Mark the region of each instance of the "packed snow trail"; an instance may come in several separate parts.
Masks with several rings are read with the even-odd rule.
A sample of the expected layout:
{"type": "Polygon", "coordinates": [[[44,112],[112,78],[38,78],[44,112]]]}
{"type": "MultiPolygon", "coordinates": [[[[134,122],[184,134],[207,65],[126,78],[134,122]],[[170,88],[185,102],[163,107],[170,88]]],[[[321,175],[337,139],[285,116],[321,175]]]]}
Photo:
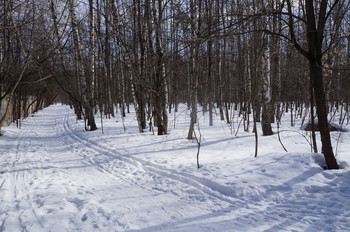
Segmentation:
{"type": "MultiPolygon", "coordinates": [[[[181,133],[187,129],[187,124],[172,132],[167,136],[156,136],[126,131],[121,131],[121,124],[112,120],[106,122],[104,135],[101,131],[85,132],[81,122],[77,123],[73,112],[68,106],[54,105],[24,120],[19,130],[12,126],[5,129],[5,135],[0,138],[0,232],[36,231],[137,231],[141,232],[168,231],[189,231],[193,232],[216,231],[350,231],[350,185],[349,170],[323,171],[319,166],[320,156],[300,153],[279,154],[272,136],[263,138],[271,154],[253,159],[246,157],[253,136],[244,134],[238,138],[216,133],[220,128],[202,128],[202,132],[207,140],[202,149],[204,166],[198,171],[190,159],[196,146],[187,141],[181,133]],[[232,157],[232,147],[242,156],[232,157]]],[[[306,143],[298,137],[290,136],[291,140],[285,141],[288,146],[306,143]]],[[[137,127],[135,120],[127,122],[128,128],[137,127]]]]}
{"type": "MultiPolygon", "coordinates": [[[[96,229],[103,231],[122,231],[140,229],[139,225],[156,225],[159,219],[170,222],[177,218],[185,218],[196,216],[200,216],[205,212],[209,214],[223,208],[227,208],[230,204],[205,194],[185,183],[161,176],[154,173],[147,173],[142,166],[123,161],[118,155],[118,150],[113,154],[92,146],[80,139],[69,126],[69,119],[74,124],[74,115],[64,106],[53,106],[23,121],[21,131],[16,143],[8,152],[7,162],[3,167],[0,201],[5,208],[1,207],[1,231],[92,231],[96,229]]],[[[168,228],[167,223],[159,228],[168,228]]]]}

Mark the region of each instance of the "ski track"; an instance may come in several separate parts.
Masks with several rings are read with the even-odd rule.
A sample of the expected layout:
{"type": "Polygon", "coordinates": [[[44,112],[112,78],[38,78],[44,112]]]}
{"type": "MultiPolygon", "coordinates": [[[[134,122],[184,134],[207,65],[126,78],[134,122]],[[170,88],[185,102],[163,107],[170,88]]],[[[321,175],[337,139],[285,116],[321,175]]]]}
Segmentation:
{"type": "MultiPolygon", "coordinates": [[[[215,210],[215,215],[220,215],[231,214],[231,210],[233,206],[244,205],[243,201],[239,200],[234,194],[234,190],[225,186],[221,185],[210,180],[198,177],[188,174],[184,174],[172,169],[167,169],[158,165],[153,164],[138,158],[130,158],[115,150],[110,149],[86,138],[82,137],[77,133],[72,128],[69,122],[70,114],[69,110],[67,110],[63,125],[66,134],[73,140],[97,152],[92,155],[85,155],[84,157],[89,163],[97,165],[99,170],[104,173],[109,173],[125,181],[151,191],[162,192],[168,192],[172,185],[183,185],[183,194],[191,196],[193,194],[197,196],[192,200],[204,202],[207,198],[211,200],[216,199],[219,201],[224,202],[225,207],[220,210],[215,210]],[[156,180],[155,186],[149,187],[149,181],[143,181],[140,183],[148,183],[147,186],[138,184],[140,179],[144,177],[145,174],[151,177],[151,181],[156,180]],[[134,167],[121,173],[119,168],[116,172],[112,169],[117,166],[122,166],[126,167],[131,166],[134,167]],[[122,175],[131,171],[133,175],[132,179],[126,178],[122,175]],[[167,179],[165,185],[166,186],[156,183],[162,179],[167,179]],[[107,157],[101,159],[101,155],[107,157]],[[105,164],[112,162],[107,166],[105,164]]],[[[159,231],[163,229],[164,225],[149,227],[146,231],[159,231]]],[[[167,223],[165,231],[180,223],[178,222],[173,222],[171,223],[167,223]]],[[[179,193],[174,192],[173,194],[179,195],[179,193]]]]}
{"type": "MultiPolygon", "coordinates": [[[[85,195],[89,195],[89,191],[84,191],[84,185],[78,185],[84,181],[75,181],[69,178],[68,183],[61,186],[54,186],[54,183],[62,183],[62,180],[66,179],[70,169],[81,168],[91,165],[74,153],[68,152],[70,160],[60,160],[53,156],[59,149],[64,152],[66,144],[65,136],[62,134],[60,118],[52,120],[51,128],[43,137],[49,136],[43,145],[39,143],[35,144],[35,140],[38,136],[35,132],[36,126],[41,123],[34,117],[28,127],[24,123],[18,140],[14,157],[9,157],[9,161],[6,165],[8,170],[3,173],[6,176],[2,182],[1,189],[6,190],[4,195],[0,198],[1,202],[5,202],[12,208],[3,208],[5,214],[1,213],[0,231],[61,231],[58,226],[59,223],[55,222],[55,217],[59,217],[58,221],[68,225],[74,230],[85,231],[89,228],[81,224],[88,219],[88,208],[93,207],[99,204],[93,200],[87,200],[85,195]],[[52,202],[42,193],[51,189],[59,197],[57,202],[52,202]],[[61,215],[68,212],[68,215],[62,217],[61,215]]],[[[103,209],[97,207],[96,218],[101,217],[108,219],[103,209]]],[[[115,228],[122,230],[122,229],[115,220],[113,224],[115,228]]],[[[96,224],[91,226],[96,228],[96,224]]]]}
{"type": "MultiPolygon", "coordinates": [[[[163,167],[146,161],[138,158],[132,157],[134,158],[127,157],[119,152],[108,148],[95,142],[79,136],[78,134],[74,132],[69,123],[69,111],[68,111],[65,118],[64,125],[66,132],[71,138],[100,153],[112,159],[117,159],[125,162],[133,166],[138,169],[141,169],[153,174],[155,176],[159,176],[166,177],[175,181],[194,187],[199,191],[206,195],[216,198],[221,201],[224,201],[230,204],[237,204],[241,202],[238,197],[234,194],[234,190],[228,187],[221,185],[210,180],[198,177],[188,174],[181,173],[175,170],[171,169],[167,169],[163,167]]],[[[99,162],[94,161],[95,164],[99,162]]],[[[105,170],[101,165],[100,167],[105,170]]]]}
{"type": "MultiPolygon", "coordinates": [[[[10,203],[11,207],[4,210],[6,211],[4,218],[2,217],[1,231],[4,230],[6,221],[12,221],[17,222],[19,226],[18,230],[23,231],[28,231],[24,222],[26,217],[32,217],[37,219],[37,217],[34,210],[30,210],[34,207],[28,194],[26,194],[29,190],[26,180],[31,173],[28,169],[26,176],[24,170],[20,169],[21,164],[25,161],[30,150],[34,150],[38,147],[33,146],[30,138],[36,135],[34,131],[34,124],[30,124],[28,128],[25,122],[22,126],[24,129],[22,133],[18,136],[15,154],[15,157],[8,157],[8,163],[4,166],[6,166],[7,172],[5,173],[6,177],[1,185],[1,187],[5,186],[8,190],[6,195],[3,196],[3,200],[10,203]],[[18,211],[20,212],[18,217],[18,211]]],[[[36,221],[40,224],[39,220],[36,221]]]]}
{"type": "MultiPolygon", "coordinates": [[[[6,160],[2,165],[0,175],[0,195],[0,202],[5,202],[4,207],[0,207],[0,232],[33,231],[132,231],[136,232],[171,231],[232,231],[236,227],[246,231],[347,231],[349,224],[346,220],[340,219],[336,230],[329,223],[329,203],[340,209],[342,202],[337,200],[336,193],[332,194],[332,187],[325,185],[311,185],[294,193],[292,187],[300,183],[298,178],[291,179],[282,186],[269,185],[262,188],[248,184],[249,179],[242,179],[243,186],[237,182],[224,184],[202,177],[170,168],[130,155],[130,150],[121,144],[117,149],[108,147],[108,143],[100,143],[87,137],[79,124],[73,125],[75,116],[67,106],[56,105],[51,108],[48,115],[45,110],[39,114],[23,121],[22,127],[8,154],[4,153],[6,160]],[[307,205],[318,192],[329,192],[329,200],[323,203],[307,205]],[[294,205],[303,206],[301,210],[294,205]]],[[[309,167],[303,176],[311,177],[319,172],[309,167]]],[[[259,170],[252,169],[248,172],[257,171],[269,175],[264,167],[259,165],[259,170]]],[[[325,180],[336,177],[323,172],[325,180]]],[[[345,210],[343,218],[350,213],[345,210]]],[[[344,187],[342,191],[349,191],[348,187],[344,187]]]]}
{"type": "MultiPolygon", "coordinates": [[[[327,219],[325,222],[320,223],[320,218],[327,218],[328,214],[327,208],[329,203],[321,204],[317,206],[307,204],[304,196],[300,193],[302,200],[297,199],[299,194],[291,194],[293,188],[287,187],[281,193],[281,186],[269,187],[270,196],[255,187],[247,184],[243,188],[239,186],[228,186],[220,184],[212,180],[182,172],[153,163],[134,156],[128,156],[129,151],[124,149],[123,146],[117,150],[109,148],[84,136],[81,136],[85,133],[75,133],[67,119],[66,124],[67,133],[69,133],[78,141],[112,159],[117,159],[132,165],[136,168],[155,176],[165,177],[176,182],[189,186],[189,188],[184,190],[189,194],[193,191],[200,192],[203,196],[217,199],[217,200],[228,203],[228,207],[223,207],[216,211],[216,216],[228,219],[219,222],[219,227],[226,228],[230,228],[226,231],[232,231],[232,226],[236,225],[242,228],[247,228],[247,231],[276,231],[283,230],[304,231],[335,231],[327,219]],[[293,209],[295,205],[304,206],[304,210],[296,209],[299,214],[294,215],[293,209]],[[264,222],[258,226],[257,221],[264,222]]],[[[210,226],[201,218],[191,218],[191,220],[178,221],[167,224],[168,228],[177,228],[179,229],[163,230],[162,225],[150,227],[141,231],[188,231],[190,227],[185,226],[190,223],[198,228],[204,227],[206,231],[210,226]]],[[[331,192],[332,188],[325,186],[324,188],[316,186],[311,186],[306,191],[308,202],[312,202],[314,192],[331,192]]],[[[341,223],[336,231],[345,229],[350,224],[345,221],[340,221],[341,223]]],[[[337,198],[332,199],[331,195],[331,202],[336,202],[337,198]]],[[[291,186],[297,183],[285,183],[291,186]]],[[[267,172],[263,167],[261,173],[267,172]]],[[[315,172],[311,168],[310,173],[315,172]]]]}
{"type": "MultiPolygon", "coordinates": [[[[188,206],[181,206],[174,212],[157,202],[166,216],[162,222],[169,221],[165,224],[157,225],[158,221],[147,221],[148,217],[141,213],[137,213],[134,217],[136,228],[124,221],[137,205],[128,206],[120,205],[125,208],[123,214],[109,210],[103,196],[108,199],[113,194],[105,193],[98,195],[93,192],[96,188],[85,186],[86,178],[95,179],[98,184],[105,186],[113,186],[114,191],[125,192],[125,187],[130,188],[131,195],[140,193],[145,194],[146,198],[155,201],[158,195],[164,195],[175,201],[186,203],[190,198],[194,204],[207,205],[208,201],[213,207],[208,213],[208,217],[215,215],[226,214],[230,212],[230,207],[238,202],[231,196],[214,189],[210,184],[205,184],[202,179],[197,180],[177,172],[152,165],[142,160],[127,158],[117,151],[113,150],[81,137],[70,125],[70,121],[74,117],[66,107],[57,107],[57,115],[32,117],[27,125],[24,121],[12,159],[6,165],[10,167],[2,174],[6,176],[0,184],[0,190],[6,190],[7,196],[0,196],[0,201],[12,203],[12,207],[0,210],[7,213],[0,215],[0,232],[17,231],[60,231],[57,225],[62,224],[64,228],[69,228],[74,231],[91,231],[97,229],[107,232],[111,227],[115,231],[137,231],[142,228],[151,228],[155,230],[160,230],[174,226],[183,218],[188,206]],[[76,174],[78,169],[84,169],[86,173],[90,173],[89,177],[72,176],[76,174]],[[35,133],[36,129],[42,125],[46,125],[44,133],[39,135],[35,133]],[[48,198],[43,192],[51,192],[55,197],[48,198]],[[39,143],[35,140],[40,136],[39,143]],[[67,111],[62,115],[62,109],[67,111]],[[61,157],[56,157],[57,153],[61,157]]],[[[146,210],[147,215],[152,211],[146,210]]],[[[197,219],[203,219],[199,215],[197,219]]]]}

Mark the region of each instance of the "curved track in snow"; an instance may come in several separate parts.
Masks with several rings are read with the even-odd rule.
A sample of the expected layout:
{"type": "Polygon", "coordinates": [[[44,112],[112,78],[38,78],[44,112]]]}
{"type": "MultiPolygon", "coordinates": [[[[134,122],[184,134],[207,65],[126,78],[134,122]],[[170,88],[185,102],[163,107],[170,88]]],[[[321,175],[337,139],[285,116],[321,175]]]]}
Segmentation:
{"type": "MultiPolygon", "coordinates": [[[[81,137],[73,131],[68,120],[70,112],[67,111],[64,123],[64,127],[67,134],[74,140],[96,151],[101,155],[107,156],[108,158],[115,159],[122,161],[128,164],[133,166],[137,169],[143,170],[156,176],[160,176],[164,178],[168,178],[175,181],[180,182],[186,185],[193,187],[207,195],[213,197],[231,204],[236,204],[240,202],[235,194],[233,189],[219,184],[211,180],[198,177],[188,174],[181,173],[177,171],[172,169],[168,169],[163,167],[146,161],[138,158],[132,157],[128,157],[117,151],[111,149],[107,147],[90,140],[81,137]]],[[[95,159],[91,162],[98,163],[95,159]]],[[[109,171],[105,169],[105,167],[104,170],[109,171]]]]}
{"type": "MultiPolygon", "coordinates": [[[[350,183],[347,170],[331,171],[322,171],[310,154],[292,153],[277,153],[254,159],[245,158],[225,160],[231,153],[232,148],[246,152],[247,142],[251,136],[233,137],[213,137],[203,148],[203,159],[207,151],[214,153],[208,155],[210,164],[205,165],[199,170],[191,169],[188,159],[195,148],[178,134],[168,138],[124,132],[115,134],[118,130],[114,121],[110,126],[107,134],[99,135],[100,131],[84,132],[81,123],[76,123],[74,114],[68,106],[54,105],[24,120],[20,130],[13,127],[6,128],[4,136],[0,137],[0,232],[26,231],[30,232],[43,231],[61,232],[66,231],[90,231],[187,232],[218,231],[222,232],[245,231],[344,231],[350,227],[350,212],[346,206],[350,204],[350,183]],[[227,153],[220,154],[225,148],[227,153]]],[[[261,139],[273,142],[270,137],[261,139]]],[[[297,137],[290,140],[295,143],[297,137]]]]}
{"type": "Polygon", "coordinates": [[[75,119],[67,106],[55,105],[25,120],[8,158],[7,170],[3,171],[0,188],[4,194],[0,197],[0,201],[6,203],[0,208],[1,217],[0,231],[95,231],[136,231],[142,228],[150,228],[150,231],[165,231],[177,224],[181,218],[202,218],[204,213],[211,217],[228,212],[231,204],[235,202],[233,198],[223,195],[205,184],[187,177],[158,168],[140,160],[128,158],[117,151],[83,138],[73,129],[71,125],[75,119]],[[62,230],[59,225],[64,225],[62,230]]]}

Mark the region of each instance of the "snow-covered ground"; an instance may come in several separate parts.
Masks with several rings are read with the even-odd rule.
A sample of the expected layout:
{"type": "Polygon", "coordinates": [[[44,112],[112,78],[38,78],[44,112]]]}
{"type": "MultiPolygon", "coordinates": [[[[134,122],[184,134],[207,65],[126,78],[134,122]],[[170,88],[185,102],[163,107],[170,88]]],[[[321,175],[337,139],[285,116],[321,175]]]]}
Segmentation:
{"type": "Polygon", "coordinates": [[[196,166],[197,143],[186,139],[188,127],[189,112],[185,110],[170,115],[170,133],[166,136],[157,136],[149,132],[141,134],[137,132],[137,124],[132,113],[123,120],[120,116],[104,121],[104,131],[84,132],[82,122],[76,122],[73,111],[67,106],[53,105],[22,121],[21,130],[13,125],[3,129],[4,134],[0,139],[0,232],[41,231],[138,231],[142,232],[167,231],[203,232],[210,231],[350,231],[350,167],[350,144],[349,133],[331,132],[337,157],[343,168],[339,170],[324,170],[319,166],[324,164],[321,155],[310,153],[309,135],[299,129],[300,123],[291,128],[287,119],[282,123],[280,137],[288,152],[284,151],[278,140],[277,134],[267,137],[259,136],[259,157],[254,158],[254,134],[245,132],[241,128],[236,136],[237,124],[231,129],[216,116],[213,127],[208,127],[208,116],[199,112],[199,124],[202,137],[200,153],[200,170],[196,166]]]}

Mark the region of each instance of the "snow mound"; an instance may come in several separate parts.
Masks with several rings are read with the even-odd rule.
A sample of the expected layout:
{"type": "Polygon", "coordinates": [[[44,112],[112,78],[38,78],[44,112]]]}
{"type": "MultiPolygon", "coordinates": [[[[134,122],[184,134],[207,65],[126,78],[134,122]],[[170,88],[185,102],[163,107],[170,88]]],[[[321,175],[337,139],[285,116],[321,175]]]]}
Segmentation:
{"type": "MultiPolygon", "coordinates": [[[[329,122],[328,125],[329,131],[335,131],[344,132],[348,132],[348,130],[340,125],[332,122],[329,122]]],[[[308,131],[312,131],[312,126],[311,122],[310,122],[303,124],[300,129],[303,130],[308,131]]],[[[314,129],[315,131],[319,131],[318,120],[315,120],[314,125],[314,129]]]]}

